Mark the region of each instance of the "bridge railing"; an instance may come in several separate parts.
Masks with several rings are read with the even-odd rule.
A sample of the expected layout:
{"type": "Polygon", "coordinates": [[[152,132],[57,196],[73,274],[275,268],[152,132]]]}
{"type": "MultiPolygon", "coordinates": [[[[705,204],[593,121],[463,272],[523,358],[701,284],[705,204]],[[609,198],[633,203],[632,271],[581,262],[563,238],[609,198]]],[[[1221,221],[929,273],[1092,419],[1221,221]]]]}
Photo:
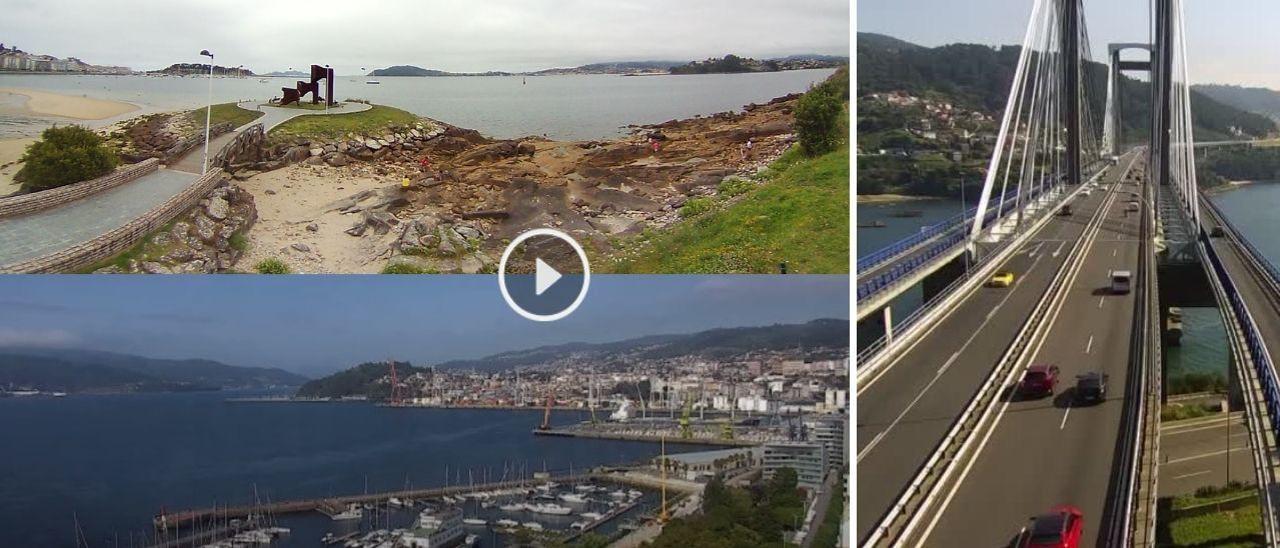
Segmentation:
{"type": "MultiPolygon", "coordinates": [[[[932,225],[921,228],[919,232],[905,237],[857,260],[856,272],[865,272],[898,256],[935,237],[957,229],[962,229],[970,224],[977,210],[975,206],[932,225]]],[[[1005,191],[999,210],[1003,210],[1008,207],[1016,206],[1017,195],[1016,191],[1005,191]]]]}
{"type": "MultiPolygon", "coordinates": [[[[955,246],[963,242],[968,234],[964,228],[968,224],[962,222],[948,227],[937,228],[938,232],[928,237],[911,236],[889,246],[886,250],[892,249],[892,253],[887,252],[877,258],[880,264],[900,255],[939,233],[946,236],[931,245],[921,253],[914,255],[879,274],[858,284],[856,296],[860,301],[896,284],[900,280],[923,265],[930,263],[937,257],[953,250],[955,246]]],[[[1019,201],[1018,192],[1012,192],[1013,196],[1004,199],[1001,208],[990,208],[984,218],[985,226],[1016,211],[1015,207],[1019,201]]],[[[1044,193],[1041,189],[1033,189],[1023,198],[1023,202],[1029,202],[1044,193]]],[[[972,220],[973,210],[966,212],[967,217],[972,220]]],[[[858,271],[865,270],[860,259],[858,271]]],[[[933,226],[938,227],[946,222],[933,226]]],[[[878,251],[874,255],[882,253],[878,251]]]]}

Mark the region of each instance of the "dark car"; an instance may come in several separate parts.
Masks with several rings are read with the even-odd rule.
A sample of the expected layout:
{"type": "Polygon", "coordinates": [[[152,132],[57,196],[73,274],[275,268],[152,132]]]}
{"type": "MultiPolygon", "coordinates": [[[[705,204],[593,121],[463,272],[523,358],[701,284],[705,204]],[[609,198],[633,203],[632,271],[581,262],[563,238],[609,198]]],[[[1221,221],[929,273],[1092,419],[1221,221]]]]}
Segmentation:
{"type": "Polygon", "coordinates": [[[1107,385],[1109,377],[1106,373],[1098,372],[1088,372],[1077,377],[1074,395],[1076,400],[1083,403],[1099,403],[1105,401],[1106,395],[1107,385]]]}
{"type": "Polygon", "coordinates": [[[1019,385],[1019,393],[1024,396],[1035,397],[1040,397],[1053,394],[1059,377],[1059,367],[1055,365],[1049,365],[1041,364],[1028,367],[1019,385]]]}
{"type": "Polygon", "coordinates": [[[1071,216],[1073,213],[1072,208],[1070,204],[1064,204],[1058,211],[1058,216],[1071,216]]]}
{"type": "Polygon", "coordinates": [[[1078,508],[1068,505],[1061,505],[1053,508],[1047,513],[1034,517],[1031,526],[1021,535],[1020,548],[1078,548],[1083,531],[1083,519],[1082,514],[1078,508]]]}
{"type": "Polygon", "coordinates": [[[1216,238],[1220,238],[1224,236],[1224,232],[1223,228],[1219,225],[1214,225],[1210,231],[1210,236],[1216,238]]]}

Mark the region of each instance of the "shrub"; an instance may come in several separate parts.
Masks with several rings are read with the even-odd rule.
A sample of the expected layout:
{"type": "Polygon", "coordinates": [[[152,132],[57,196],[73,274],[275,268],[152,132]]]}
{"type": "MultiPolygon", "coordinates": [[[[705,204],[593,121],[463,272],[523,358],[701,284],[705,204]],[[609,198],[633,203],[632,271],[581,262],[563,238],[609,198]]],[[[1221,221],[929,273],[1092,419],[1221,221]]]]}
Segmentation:
{"type": "Polygon", "coordinates": [[[828,86],[819,86],[804,94],[797,102],[795,109],[795,126],[798,139],[807,155],[818,156],[835,150],[841,142],[840,118],[844,107],[840,95],[828,86]]]}
{"type": "Polygon", "coordinates": [[[724,198],[730,198],[738,196],[747,192],[752,189],[754,185],[750,180],[738,177],[730,177],[721,181],[717,188],[717,194],[724,198]]]}
{"type": "Polygon", "coordinates": [[[291,269],[282,261],[276,258],[269,258],[258,262],[255,266],[255,270],[261,274],[287,274],[291,273],[291,269]]]}
{"type": "Polygon", "coordinates": [[[430,274],[434,273],[432,270],[424,268],[408,263],[388,263],[381,271],[382,274],[430,274]]]}
{"type": "Polygon", "coordinates": [[[708,211],[712,208],[713,202],[710,198],[702,197],[688,200],[680,209],[679,213],[682,218],[691,218],[702,214],[708,211]]]}
{"type": "Polygon", "coordinates": [[[27,190],[34,191],[54,188],[99,177],[111,172],[119,163],[119,159],[114,152],[107,147],[100,136],[84,127],[73,125],[46,129],[41,136],[41,140],[30,145],[21,159],[24,165],[14,178],[27,190]]]}

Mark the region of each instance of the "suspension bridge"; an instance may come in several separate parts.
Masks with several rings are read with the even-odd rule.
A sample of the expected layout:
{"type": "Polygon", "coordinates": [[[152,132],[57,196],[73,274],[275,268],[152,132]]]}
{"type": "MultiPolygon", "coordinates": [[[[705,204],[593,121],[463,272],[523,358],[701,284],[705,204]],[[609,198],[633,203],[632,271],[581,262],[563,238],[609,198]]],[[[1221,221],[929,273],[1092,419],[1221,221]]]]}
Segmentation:
{"type": "Polygon", "coordinates": [[[1105,62],[1095,64],[1080,0],[1035,0],[977,206],[860,259],[857,268],[858,330],[857,540],[861,546],[996,546],[1016,543],[1026,531],[1029,517],[1063,504],[1077,507],[1084,516],[1082,546],[1154,546],[1163,381],[1162,334],[1169,307],[1216,305],[1227,328],[1237,405],[1244,410],[1267,543],[1277,544],[1277,438],[1280,434],[1280,386],[1270,350],[1280,353],[1280,272],[1197,189],[1183,0],[1152,0],[1146,41],[1108,44],[1105,62]],[[1121,74],[1143,72],[1151,80],[1149,132],[1136,139],[1123,134],[1121,74]],[[1049,398],[1024,398],[1016,388],[1025,371],[1032,366],[1054,366],[1060,384],[1049,398]],[[1094,405],[1079,404],[1072,389],[1077,376],[1092,372],[1107,378],[1105,399],[1094,405]],[[892,308],[917,287],[924,294],[921,306],[896,319],[892,308]],[[987,287],[997,271],[1015,274],[1010,287],[987,287]],[[1142,51],[1143,61],[1122,58],[1131,50],[1142,51]]]}

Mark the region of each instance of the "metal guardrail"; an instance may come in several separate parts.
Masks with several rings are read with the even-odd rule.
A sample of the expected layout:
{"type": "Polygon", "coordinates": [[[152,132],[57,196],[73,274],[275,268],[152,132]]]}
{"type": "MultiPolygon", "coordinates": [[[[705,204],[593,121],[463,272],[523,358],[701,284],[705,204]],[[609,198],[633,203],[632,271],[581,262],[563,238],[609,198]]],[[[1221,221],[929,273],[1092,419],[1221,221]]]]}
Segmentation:
{"type": "MultiPolygon", "coordinates": [[[[967,232],[964,228],[967,223],[960,222],[947,227],[946,223],[956,223],[962,214],[968,219],[972,219],[973,209],[950,219],[927,228],[928,234],[912,235],[866,257],[859,260],[857,270],[862,271],[872,268],[889,260],[900,256],[925,242],[942,234],[946,236],[928,247],[925,251],[895,265],[887,271],[858,284],[856,295],[858,301],[876,294],[885,289],[894,285],[897,281],[941,255],[950,251],[967,238],[967,232]]],[[[985,216],[983,223],[987,225],[1017,211],[1017,209],[1005,209],[1005,206],[1018,204],[1019,195],[1015,191],[1013,196],[1006,198],[1000,208],[991,208],[985,216]]],[[[1029,204],[1043,193],[1043,189],[1033,189],[1021,200],[1029,204]]]]}
{"type": "MultiPolygon", "coordinates": [[[[899,256],[904,253],[935,237],[957,229],[963,229],[970,224],[977,210],[975,206],[932,225],[922,228],[918,233],[907,236],[857,260],[856,272],[865,272],[899,256]]],[[[1017,192],[1013,191],[1013,196],[1004,198],[1001,202],[1001,206],[997,211],[1001,211],[1010,206],[1016,206],[1017,198],[1017,192]]]]}

